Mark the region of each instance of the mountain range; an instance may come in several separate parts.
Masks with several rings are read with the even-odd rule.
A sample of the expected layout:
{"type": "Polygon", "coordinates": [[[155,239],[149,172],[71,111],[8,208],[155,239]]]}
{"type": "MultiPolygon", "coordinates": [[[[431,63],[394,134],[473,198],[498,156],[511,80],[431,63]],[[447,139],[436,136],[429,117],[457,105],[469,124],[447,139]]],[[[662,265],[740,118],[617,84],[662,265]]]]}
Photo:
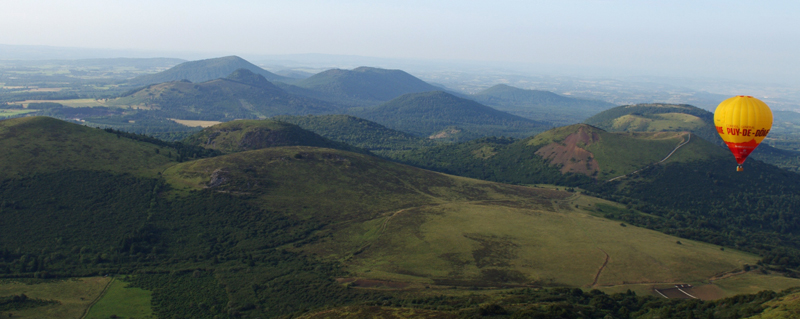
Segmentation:
{"type": "Polygon", "coordinates": [[[355,318],[424,316],[434,318],[665,318],[669,317],[734,318],[789,312],[800,290],[773,291],[800,286],[800,235],[800,179],[790,169],[794,153],[761,146],[740,173],[710,125],[710,113],[688,105],[648,104],[619,106],[500,85],[474,95],[452,94],[401,71],[362,67],[352,70],[330,70],[290,84],[264,74],[234,57],[184,63],[158,76],[209,75],[217,78],[176,79],[143,85],[115,99],[92,101],[94,107],[74,108],[73,101],[20,105],[17,111],[40,110],[29,114],[82,114],[77,123],[124,123],[168,130],[182,123],[207,127],[182,130],[171,142],[123,131],[116,127],[94,128],[48,117],[28,116],[0,121],[0,316],[24,317],[83,316],[89,317],[230,318],[355,318]]]}
{"type": "Polygon", "coordinates": [[[529,136],[549,128],[549,124],[524,118],[493,109],[468,99],[460,98],[448,93],[440,91],[406,94],[376,107],[350,110],[350,114],[376,122],[387,127],[434,139],[457,140],[467,140],[482,136],[529,136]]]}

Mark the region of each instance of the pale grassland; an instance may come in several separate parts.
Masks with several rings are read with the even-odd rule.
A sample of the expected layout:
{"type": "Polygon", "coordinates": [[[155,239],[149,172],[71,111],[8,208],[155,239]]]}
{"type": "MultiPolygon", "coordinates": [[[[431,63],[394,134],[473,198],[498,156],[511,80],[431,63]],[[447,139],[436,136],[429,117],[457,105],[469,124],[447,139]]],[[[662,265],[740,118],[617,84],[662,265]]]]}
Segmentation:
{"type": "Polygon", "coordinates": [[[16,102],[12,102],[9,104],[21,105],[26,108],[31,103],[57,103],[65,106],[66,107],[96,107],[107,106],[104,100],[92,99],[79,99],[57,100],[28,100],[16,102]]]}
{"type": "Polygon", "coordinates": [[[791,278],[775,275],[768,275],[762,274],[757,271],[750,272],[733,276],[723,279],[715,280],[710,284],[708,280],[696,282],[688,281],[660,284],[639,284],[599,287],[599,289],[609,294],[626,292],[629,289],[637,293],[637,295],[650,295],[660,297],[653,292],[653,288],[657,288],[662,289],[674,287],[674,284],[681,284],[688,283],[694,286],[689,293],[701,299],[708,300],[712,300],[730,297],[741,294],[751,294],[766,290],[770,290],[778,292],[791,287],[800,287],[800,279],[791,278]]]}
{"type": "Polygon", "coordinates": [[[653,115],[652,118],[629,114],[620,117],[613,120],[612,126],[613,130],[654,132],[665,131],[688,131],[696,129],[706,125],[704,121],[698,117],[689,114],[679,113],[666,113],[653,115]]]}
{"type": "Polygon", "coordinates": [[[79,318],[90,304],[99,296],[111,279],[107,277],[93,277],[89,278],[78,278],[30,284],[8,280],[0,281],[0,296],[4,296],[24,294],[31,298],[50,300],[55,300],[61,303],[57,304],[13,312],[13,318],[79,318]]]}
{"type": "Polygon", "coordinates": [[[103,297],[90,309],[86,319],[101,319],[108,318],[115,314],[119,318],[154,318],[151,306],[151,300],[152,292],[138,288],[127,287],[128,283],[121,280],[115,280],[109,287],[103,297]]]}
{"type": "Polygon", "coordinates": [[[152,109],[154,108],[143,104],[120,104],[116,102],[116,99],[109,100],[105,99],[94,99],[89,98],[85,99],[77,99],[55,100],[28,100],[15,102],[11,102],[8,104],[21,105],[26,109],[30,103],[42,103],[46,102],[53,103],[57,103],[67,107],[107,107],[129,109],[152,109]]]}
{"type": "Polygon", "coordinates": [[[713,284],[721,289],[726,296],[745,293],[750,294],[765,290],[770,290],[779,291],[793,287],[800,287],[800,279],[790,278],[774,275],[765,275],[752,271],[747,273],[718,280],[714,280],[713,284]]]}
{"type": "Polygon", "coordinates": [[[511,204],[493,205],[489,203],[452,202],[409,209],[355,226],[329,239],[345,248],[337,256],[346,262],[352,271],[367,278],[424,283],[433,283],[436,278],[459,278],[463,280],[481,280],[482,272],[491,269],[525,276],[525,283],[590,287],[607,254],[610,259],[598,278],[597,286],[648,283],[694,282],[707,279],[718,273],[740,268],[745,264],[756,264],[757,256],[732,250],[721,251],[718,246],[677,238],[652,231],[593,216],[574,205],[589,207],[594,199],[581,195],[576,195],[562,203],[555,203],[556,210],[519,208],[511,204]]]}
{"type": "Polygon", "coordinates": [[[191,120],[169,119],[179,124],[190,127],[202,127],[204,128],[223,123],[219,121],[211,121],[191,120]]]}
{"type": "Polygon", "coordinates": [[[39,111],[37,110],[17,109],[0,109],[0,118],[15,116],[20,114],[24,114],[39,111]]]}

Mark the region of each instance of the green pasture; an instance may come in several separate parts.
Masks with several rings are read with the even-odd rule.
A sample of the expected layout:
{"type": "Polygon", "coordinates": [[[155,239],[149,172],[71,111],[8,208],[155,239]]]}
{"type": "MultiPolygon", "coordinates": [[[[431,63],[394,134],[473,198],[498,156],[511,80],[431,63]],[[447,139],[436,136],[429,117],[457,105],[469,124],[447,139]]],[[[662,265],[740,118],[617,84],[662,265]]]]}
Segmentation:
{"type": "MultiPolygon", "coordinates": [[[[0,296],[7,296],[24,294],[29,297],[46,300],[54,300],[60,303],[51,305],[17,311],[13,311],[13,318],[51,318],[55,319],[66,318],[72,319],[81,317],[93,301],[98,298],[111,279],[107,277],[92,277],[88,278],[77,278],[61,280],[35,280],[29,279],[16,281],[10,279],[0,280],[0,296]]],[[[3,317],[7,316],[4,312],[3,317]]]]}
{"type": "Polygon", "coordinates": [[[630,114],[621,116],[613,120],[611,126],[613,131],[632,131],[649,132],[672,131],[692,131],[707,125],[702,119],[693,115],[682,113],[662,113],[645,116],[630,114]]]}
{"type": "Polygon", "coordinates": [[[713,281],[713,285],[717,286],[727,296],[739,294],[753,294],[765,290],[779,291],[793,287],[800,287],[800,279],[785,277],[786,276],[768,275],[762,274],[755,271],[751,271],[743,274],[713,281]]]}
{"type": "Polygon", "coordinates": [[[683,133],[606,133],[601,135],[601,141],[586,146],[585,149],[593,154],[600,166],[599,180],[603,180],[621,175],[627,174],[661,160],[675,148],[683,139],[683,133]]]}
{"type": "Polygon", "coordinates": [[[31,113],[39,111],[39,110],[18,109],[0,109],[0,118],[4,118],[18,115],[23,114],[31,113]]]}
{"type": "Polygon", "coordinates": [[[102,319],[109,318],[114,315],[118,318],[154,318],[151,306],[151,302],[152,292],[139,288],[127,287],[128,283],[122,280],[115,280],[107,289],[102,298],[95,304],[91,307],[85,319],[102,319]]]}
{"type": "Polygon", "coordinates": [[[77,99],[55,100],[28,100],[16,102],[10,102],[10,104],[21,105],[26,108],[31,103],[42,103],[46,102],[53,103],[57,103],[62,105],[66,107],[96,107],[107,106],[105,100],[101,100],[89,98],[85,98],[83,99],[77,99]]]}
{"type": "Polygon", "coordinates": [[[489,285],[502,279],[527,285],[591,287],[608,253],[609,259],[595,286],[663,282],[702,281],[720,272],[740,268],[744,264],[754,264],[759,257],[732,250],[721,251],[718,246],[677,238],[652,231],[593,216],[573,205],[587,206],[592,203],[584,196],[578,195],[566,200],[555,200],[548,206],[535,207],[521,199],[516,202],[452,202],[406,209],[363,223],[354,225],[313,246],[308,250],[319,254],[325,252],[344,261],[352,272],[367,278],[435,284],[489,285]]]}

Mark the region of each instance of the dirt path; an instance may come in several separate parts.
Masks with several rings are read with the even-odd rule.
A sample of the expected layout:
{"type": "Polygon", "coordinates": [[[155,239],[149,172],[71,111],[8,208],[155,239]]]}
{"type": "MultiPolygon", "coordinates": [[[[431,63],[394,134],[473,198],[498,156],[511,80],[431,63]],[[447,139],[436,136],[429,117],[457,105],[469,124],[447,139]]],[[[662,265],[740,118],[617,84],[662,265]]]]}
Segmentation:
{"type": "Polygon", "coordinates": [[[383,224],[381,228],[381,232],[385,231],[386,228],[391,218],[405,211],[416,208],[422,207],[424,206],[419,206],[417,207],[412,207],[399,210],[393,213],[387,217],[383,224]]]}
{"type": "Polygon", "coordinates": [[[595,287],[596,286],[600,276],[602,272],[607,265],[610,259],[610,257],[603,249],[597,248],[605,254],[605,259],[603,264],[598,270],[591,285],[591,287],[595,287]]]}
{"type": "Polygon", "coordinates": [[[675,147],[672,152],[669,153],[665,158],[658,162],[661,163],[662,163],[668,159],[680,148],[688,143],[690,143],[689,142],[691,138],[691,133],[689,133],[686,140],[675,147]]]}
{"type": "Polygon", "coordinates": [[[743,271],[735,272],[731,272],[725,273],[721,275],[716,275],[710,278],[709,277],[709,282],[712,283],[716,280],[719,280],[735,276],[741,275],[747,273],[747,271],[741,270],[743,271]]]}
{"type": "MultiPolygon", "coordinates": [[[[686,140],[683,141],[679,144],[664,158],[658,162],[657,163],[663,163],[665,161],[671,157],[678,149],[687,144],[688,144],[691,138],[691,133],[688,133],[686,140]]],[[[607,182],[610,182],[615,180],[621,178],[637,173],[642,170],[656,164],[656,163],[654,163],[644,167],[641,169],[631,172],[631,173],[615,177],[607,180],[607,182]]]]}
{"type": "Polygon", "coordinates": [[[114,276],[111,279],[106,285],[97,297],[88,305],[80,319],[85,319],[89,312],[92,307],[103,298],[105,294],[110,286],[115,280],[114,276]]]}

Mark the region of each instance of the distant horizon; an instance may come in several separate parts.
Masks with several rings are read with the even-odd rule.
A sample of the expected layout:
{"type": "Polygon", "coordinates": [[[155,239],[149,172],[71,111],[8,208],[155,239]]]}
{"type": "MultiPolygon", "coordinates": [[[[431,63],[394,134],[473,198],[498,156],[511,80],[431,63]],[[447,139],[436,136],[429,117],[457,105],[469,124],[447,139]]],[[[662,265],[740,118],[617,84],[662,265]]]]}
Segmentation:
{"type": "Polygon", "coordinates": [[[800,113],[800,88],[779,81],[761,82],[756,79],[653,74],[625,72],[600,68],[584,68],[556,65],[511,63],[507,62],[392,58],[337,54],[312,53],[296,54],[240,54],[229,52],[198,52],[176,51],[124,50],[116,49],[0,44],[0,61],[28,61],[139,58],[161,58],[193,61],[235,55],[274,72],[300,69],[312,73],[320,72],[332,68],[351,69],[362,66],[403,70],[430,82],[464,93],[474,93],[497,84],[505,84],[524,89],[545,90],[560,94],[572,95],[573,90],[584,91],[573,96],[625,104],[648,103],[686,103],[711,110],[727,96],[740,95],[752,95],[763,99],[776,110],[791,110],[800,113]],[[629,90],[638,91],[642,98],[633,100],[622,98],[629,90]],[[591,92],[592,88],[612,94],[604,98],[591,92]],[[686,94],[693,96],[688,99],[678,97],[686,94]],[[586,81],[594,83],[577,84],[586,81]]]}
{"type": "Polygon", "coordinates": [[[132,49],[123,49],[43,45],[21,45],[0,43],[0,49],[16,48],[17,52],[0,52],[0,61],[77,60],[130,58],[153,59],[159,58],[178,59],[189,61],[210,59],[228,56],[237,56],[254,63],[295,68],[304,66],[322,68],[356,68],[360,66],[404,69],[393,65],[420,65],[412,68],[423,68],[430,71],[432,67],[444,70],[454,70],[462,68],[466,71],[484,70],[505,71],[511,74],[522,74],[536,76],[548,76],[586,78],[649,78],[714,80],[766,84],[781,84],[779,80],[765,81],[726,78],[721,76],[668,75],[643,72],[626,72],[598,67],[583,67],[540,63],[534,64],[494,61],[410,58],[399,58],[350,54],[333,54],[313,52],[305,53],[278,54],[184,51],[167,51],[132,49]],[[37,48],[37,52],[29,51],[37,48]]]}
{"type": "Polygon", "coordinates": [[[7,2],[0,14],[0,28],[13,31],[0,33],[0,42],[12,45],[31,45],[172,53],[212,56],[236,54],[243,57],[318,54],[497,65],[571,75],[648,76],[726,79],[733,81],[799,85],[800,65],[795,62],[800,43],[791,40],[800,38],[800,3],[783,1],[747,2],[682,0],[666,2],[624,0],[602,1],[597,0],[539,1],[502,0],[490,3],[479,1],[391,1],[371,2],[359,0],[336,1],[302,0],[287,2],[245,0],[205,1],[172,0],[108,1],[88,0],[77,3],[54,0],[7,2]]]}

